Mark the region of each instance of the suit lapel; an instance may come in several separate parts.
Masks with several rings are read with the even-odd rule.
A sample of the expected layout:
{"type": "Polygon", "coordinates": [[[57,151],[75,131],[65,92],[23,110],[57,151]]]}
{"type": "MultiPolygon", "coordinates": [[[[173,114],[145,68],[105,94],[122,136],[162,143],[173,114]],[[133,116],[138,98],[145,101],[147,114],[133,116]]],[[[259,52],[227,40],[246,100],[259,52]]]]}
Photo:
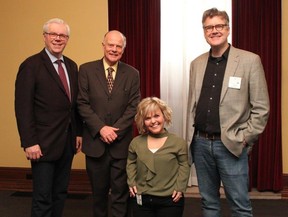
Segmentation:
{"type": "MultiPolygon", "coordinates": [[[[107,79],[105,73],[104,64],[103,66],[103,61],[102,59],[97,62],[96,61],[96,66],[95,73],[96,71],[96,76],[98,80],[103,87],[103,89],[107,95],[111,95],[110,94],[108,90],[107,79]]],[[[116,91],[120,88],[123,81],[123,78],[125,78],[125,71],[123,67],[123,63],[122,65],[119,61],[117,71],[113,85],[112,92],[112,93],[116,91]]]]}
{"type": "Polygon", "coordinates": [[[120,88],[120,84],[122,84],[123,80],[124,77],[125,79],[125,71],[122,64],[121,63],[120,61],[118,64],[117,73],[115,77],[115,78],[112,91],[113,92],[118,91],[116,90],[120,88]]]}
{"type": "MultiPolygon", "coordinates": [[[[41,54],[43,59],[43,62],[45,66],[46,67],[48,72],[58,85],[63,92],[63,94],[67,95],[66,94],[66,92],[63,85],[57,72],[45,50],[42,50],[41,54]]],[[[67,98],[69,101],[68,95],[67,98]]]]}
{"type": "Polygon", "coordinates": [[[195,83],[196,99],[197,103],[198,101],[201,93],[203,81],[206,69],[209,56],[209,52],[206,52],[201,58],[197,67],[197,68],[194,81],[195,83]]]}
{"type": "Polygon", "coordinates": [[[230,49],[228,57],[227,65],[226,68],[223,81],[221,94],[220,101],[220,103],[223,99],[228,89],[229,80],[231,76],[234,76],[239,63],[239,56],[236,50],[231,46],[230,49]]]}
{"type": "MultiPolygon", "coordinates": [[[[107,82],[107,79],[105,73],[104,64],[103,66],[103,61],[102,59],[96,62],[95,75],[97,78],[100,84],[103,88],[102,88],[108,96],[109,94],[107,82]]],[[[112,90],[113,92],[113,89],[112,90]]]]}

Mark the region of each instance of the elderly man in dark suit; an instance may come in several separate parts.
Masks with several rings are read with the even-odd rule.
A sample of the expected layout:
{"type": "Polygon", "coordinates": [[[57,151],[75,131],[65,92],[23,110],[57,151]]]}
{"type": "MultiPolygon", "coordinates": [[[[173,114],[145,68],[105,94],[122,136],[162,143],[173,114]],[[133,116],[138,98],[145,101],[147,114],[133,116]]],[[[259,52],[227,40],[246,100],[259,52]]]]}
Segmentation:
{"type": "Polygon", "coordinates": [[[219,188],[222,181],[225,191],[226,197],[231,208],[232,216],[252,217],[252,209],[248,193],[249,178],[248,167],[248,155],[253,145],[265,128],[269,114],[269,98],[264,70],[259,56],[250,52],[235,48],[228,43],[227,38],[230,32],[229,18],[226,12],[213,8],[203,12],[202,22],[205,39],[211,47],[210,51],[201,55],[191,62],[190,71],[189,90],[187,118],[187,141],[191,148],[191,152],[195,165],[202,202],[203,217],[221,217],[219,188]]]}
{"type": "Polygon", "coordinates": [[[78,71],[76,63],[67,57],[62,55],[62,53],[68,41],[70,33],[70,28],[63,20],[56,18],[48,21],[43,27],[43,35],[45,44],[45,48],[39,53],[28,58],[20,65],[16,80],[15,99],[15,108],[17,123],[21,141],[21,145],[24,149],[27,159],[31,161],[33,180],[33,196],[31,217],[61,217],[64,206],[64,202],[66,198],[72,161],[74,154],[80,151],[82,145],[81,128],[82,122],[76,108],[76,101],[78,93],[78,71]],[[62,77],[66,80],[62,82],[62,77]]]}
{"type": "Polygon", "coordinates": [[[122,217],[127,216],[127,201],[129,196],[129,192],[127,184],[126,165],[129,144],[133,136],[133,120],[136,113],[136,108],[140,99],[140,85],[139,72],[131,66],[120,61],[126,45],[126,38],[121,32],[113,30],[105,34],[103,44],[104,58],[81,65],[79,71],[79,92],[78,101],[79,111],[84,121],[83,130],[83,151],[86,156],[86,169],[91,182],[94,202],[93,211],[95,217],[106,217],[109,189],[111,193],[111,214],[115,217],[122,217]]]}

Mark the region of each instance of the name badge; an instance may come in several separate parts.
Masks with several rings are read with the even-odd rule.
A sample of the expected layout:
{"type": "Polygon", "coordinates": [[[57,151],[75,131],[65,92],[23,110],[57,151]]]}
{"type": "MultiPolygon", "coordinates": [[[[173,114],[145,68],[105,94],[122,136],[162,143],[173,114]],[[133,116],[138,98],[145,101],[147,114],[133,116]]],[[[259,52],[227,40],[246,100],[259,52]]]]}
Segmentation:
{"type": "Polygon", "coordinates": [[[232,77],[232,75],[229,79],[229,82],[228,87],[231,88],[236,89],[240,89],[241,85],[241,79],[243,78],[237,77],[232,77]]]}

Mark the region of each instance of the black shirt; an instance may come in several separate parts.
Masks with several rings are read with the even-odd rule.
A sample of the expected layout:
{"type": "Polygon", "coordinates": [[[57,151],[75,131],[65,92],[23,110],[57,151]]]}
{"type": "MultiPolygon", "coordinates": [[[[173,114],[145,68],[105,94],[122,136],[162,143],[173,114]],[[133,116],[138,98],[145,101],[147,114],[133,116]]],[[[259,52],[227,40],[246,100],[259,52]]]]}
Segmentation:
{"type": "Polygon", "coordinates": [[[216,58],[211,56],[211,49],[210,54],[205,72],[200,96],[199,101],[197,104],[195,122],[195,126],[196,130],[197,130],[211,134],[216,133],[221,133],[220,125],[219,110],[219,105],[222,87],[223,80],[228,58],[230,48],[230,44],[229,46],[222,56],[216,58]]]}

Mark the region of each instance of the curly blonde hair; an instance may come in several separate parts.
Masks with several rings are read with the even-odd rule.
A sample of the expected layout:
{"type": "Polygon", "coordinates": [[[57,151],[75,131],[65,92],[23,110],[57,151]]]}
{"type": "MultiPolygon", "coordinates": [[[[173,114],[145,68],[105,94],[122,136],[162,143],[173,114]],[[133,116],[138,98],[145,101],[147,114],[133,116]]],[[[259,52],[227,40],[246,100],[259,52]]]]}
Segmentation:
{"type": "Polygon", "coordinates": [[[143,99],[142,99],[137,108],[137,112],[135,116],[135,120],[137,128],[139,132],[139,134],[144,135],[142,134],[147,134],[148,132],[145,126],[145,119],[149,113],[153,112],[159,108],[163,114],[165,121],[166,125],[169,126],[172,124],[172,111],[170,107],[162,100],[156,97],[148,97],[143,99]]]}

